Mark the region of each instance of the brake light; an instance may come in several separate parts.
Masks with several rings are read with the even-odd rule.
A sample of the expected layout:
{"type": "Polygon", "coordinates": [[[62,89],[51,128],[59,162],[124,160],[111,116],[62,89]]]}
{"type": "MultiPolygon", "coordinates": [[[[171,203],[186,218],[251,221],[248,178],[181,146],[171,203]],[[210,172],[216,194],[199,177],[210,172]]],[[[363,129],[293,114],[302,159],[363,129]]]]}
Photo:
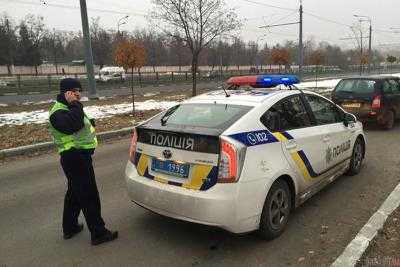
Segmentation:
{"type": "Polygon", "coordinates": [[[372,109],[380,109],[381,107],[381,95],[376,95],[378,96],[375,96],[372,102],[372,109]]]}
{"type": "Polygon", "coordinates": [[[129,158],[132,163],[134,163],[135,156],[136,152],[137,141],[138,137],[137,133],[136,128],[134,128],[130,146],[129,151],[129,158]]]}
{"type": "Polygon", "coordinates": [[[238,157],[237,150],[234,145],[225,140],[221,140],[219,167],[218,180],[218,182],[223,183],[233,183],[237,181],[238,177],[238,157]]]}

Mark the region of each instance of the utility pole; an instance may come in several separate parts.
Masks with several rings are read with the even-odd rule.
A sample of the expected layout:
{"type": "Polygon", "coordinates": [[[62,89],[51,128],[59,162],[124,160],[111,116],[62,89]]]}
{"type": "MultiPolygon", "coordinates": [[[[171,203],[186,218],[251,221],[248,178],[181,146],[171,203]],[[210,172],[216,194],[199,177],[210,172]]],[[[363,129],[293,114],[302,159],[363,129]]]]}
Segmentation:
{"type": "Polygon", "coordinates": [[[372,24],[370,20],[369,35],[369,46],[368,63],[368,72],[371,73],[372,56],[372,24]]]}
{"type": "Polygon", "coordinates": [[[269,29],[269,28],[285,26],[291,25],[295,25],[299,24],[299,35],[298,54],[299,68],[298,72],[298,76],[300,80],[302,79],[303,75],[303,57],[304,59],[303,52],[303,0],[300,0],[299,16],[299,21],[295,22],[286,23],[269,25],[261,26],[258,28],[264,28],[269,29]]]}
{"type": "Polygon", "coordinates": [[[89,87],[89,93],[88,95],[89,99],[98,99],[98,97],[96,89],[96,85],[94,77],[94,74],[93,59],[91,43],[89,28],[88,19],[87,13],[86,0],[80,0],[81,15],[82,23],[82,30],[84,39],[85,51],[85,59],[86,63],[87,75],[89,87]]]}
{"type": "Polygon", "coordinates": [[[298,47],[299,53],[299,68],[298,75],[300,80],[302,80],[303,74],[303,2],[304,1],[300,0],[300,7],[299,11],[300,15],[299,26],[299,49],[298,47]]]}
{"type": "Polygon", "coordinates": [[[370,74],[371,70],[372,52],[372,20],[369,16],[359,15],[354,15],[354,17],[359,18],[361,35],[361,69],[362,67],[363,50],[362,33],[362,22],[369,22],[369,42],[368,61],[368,71],[370,74]]]}
{"type": "Polygon", "coordinates": [[[362,76],[363,68],[363,34],[361,22],[360,23],[360,34],[361,38],[360,43],[361,44],[360,49],[360,76],[362,76]]]}

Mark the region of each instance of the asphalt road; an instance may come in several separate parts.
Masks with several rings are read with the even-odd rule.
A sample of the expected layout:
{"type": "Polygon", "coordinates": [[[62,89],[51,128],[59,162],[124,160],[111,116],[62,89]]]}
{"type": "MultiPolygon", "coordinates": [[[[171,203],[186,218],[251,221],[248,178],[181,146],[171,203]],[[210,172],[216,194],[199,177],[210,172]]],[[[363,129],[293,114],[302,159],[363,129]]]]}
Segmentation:
{"type": "Polygon", "coordinates": [[[114,242],[93,248],[89,242],[89,235],[86,226],[84,232],[70,240],[63,241],[61,231],[61,218],[65,185],[65,180],[56,155],[47,155],[6,163],[0,167],[0,266],[180,266],[326,266],[332,263],[400,181],[399,158],[400,144],[399,140],[400,124],[394,129],[388,132],[372,128],[367,131],[368,144],[367,157],[363,170],[357,177],[342,177],[301,206],[292,215],[286,231],[280,238],[267,242],[260,239],[254,234],[237,236],[219,229],[170,219],[151,213],[131,203],[127,196],[123,174],[128,152],[128,140],[123,140],[101,146],[95,154],[95,169],[102,202],[102,209],[105,220],[109,228],[120,230],[120,238],[114,242]]]}

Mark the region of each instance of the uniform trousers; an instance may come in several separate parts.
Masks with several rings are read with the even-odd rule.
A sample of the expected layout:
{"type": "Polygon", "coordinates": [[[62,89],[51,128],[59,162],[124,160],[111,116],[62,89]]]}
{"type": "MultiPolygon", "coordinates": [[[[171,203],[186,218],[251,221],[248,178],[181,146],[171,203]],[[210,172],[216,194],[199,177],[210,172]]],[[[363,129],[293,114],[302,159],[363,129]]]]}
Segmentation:
{"type": "Polygon", "coordinates": [[[95,175],[92,163],[92,155],[94,150],[83,150],[71,149],[61,154],[60,162],[68,182],[67,190],[64,201],[63,220],[63,233],[71,233],[76,229],[78,222],[78,217],[81,211],[82,211],[89,229],[93,238],[102,234],[106,231],[105,224],[101,215],[101,207],[99,195],[95,178],[95,175]]]}

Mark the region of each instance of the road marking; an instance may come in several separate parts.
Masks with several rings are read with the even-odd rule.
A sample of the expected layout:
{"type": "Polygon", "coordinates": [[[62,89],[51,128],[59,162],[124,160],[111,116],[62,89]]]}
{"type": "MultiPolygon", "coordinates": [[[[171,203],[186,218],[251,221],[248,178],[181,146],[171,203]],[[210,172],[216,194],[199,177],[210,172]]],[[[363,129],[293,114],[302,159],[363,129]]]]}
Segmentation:
{"type": "Polygon", "coordinates": [[[387,219],[392,213],[395,210],[400,206],[400,182],[396,187],[391,193],[385,201],[358,233],[355,238],[351,241],[339,257],[335,261],[330,267],[352,267],[356,265],[368,247],[371,242],[377,234],[383,227],[387,219]]]}

